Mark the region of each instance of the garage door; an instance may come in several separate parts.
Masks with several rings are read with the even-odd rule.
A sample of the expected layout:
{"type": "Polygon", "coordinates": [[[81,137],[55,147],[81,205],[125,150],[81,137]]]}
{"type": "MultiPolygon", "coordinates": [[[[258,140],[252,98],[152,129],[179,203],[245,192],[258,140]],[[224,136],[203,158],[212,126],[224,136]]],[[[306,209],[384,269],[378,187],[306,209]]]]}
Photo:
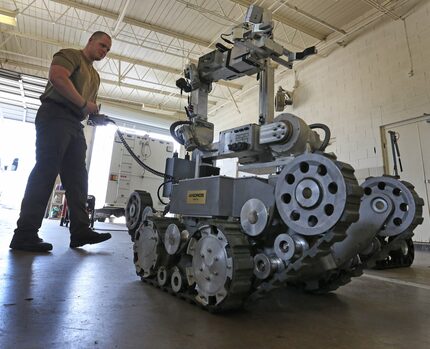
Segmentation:
{"type": "Polygon", "coordinates": [[[46,83],[46,79],[43,79],[29,75],[19,73],[3,69],[0,69],[0,117],[7,119],[29,122],[34,122],[37,110],[40,105],[39,96],[44,90],[46,83]]]}

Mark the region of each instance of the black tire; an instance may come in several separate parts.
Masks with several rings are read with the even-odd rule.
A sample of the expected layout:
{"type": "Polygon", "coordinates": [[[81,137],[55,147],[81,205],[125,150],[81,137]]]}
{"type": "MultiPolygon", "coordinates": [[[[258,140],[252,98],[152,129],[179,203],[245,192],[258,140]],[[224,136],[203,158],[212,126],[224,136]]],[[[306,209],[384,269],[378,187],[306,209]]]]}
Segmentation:
{"type": "Polygon", "coordinates": [[[415,254],[414,251],[414,247],[413,242],[411,237],[405,240],[407,248],[406,250],[399,249],[390,251],[388,256],[386,259],[377,261],[375,265],[372,269],[376,269],[378,270],[396,268],[409,267],[413,264],[415,254]]]}
{"type": "Polygon", "coordinates": [[[414,252],[414,245],[412,239],[413,238],[410,238],[406,240],[405,241],[407,245],[407,251],[397,250],[390,252],[390,256],[393,263],[394,264],[399,266],[400,267],[410,267],[412,264],[414,260],[415,253],[414,252]]]}

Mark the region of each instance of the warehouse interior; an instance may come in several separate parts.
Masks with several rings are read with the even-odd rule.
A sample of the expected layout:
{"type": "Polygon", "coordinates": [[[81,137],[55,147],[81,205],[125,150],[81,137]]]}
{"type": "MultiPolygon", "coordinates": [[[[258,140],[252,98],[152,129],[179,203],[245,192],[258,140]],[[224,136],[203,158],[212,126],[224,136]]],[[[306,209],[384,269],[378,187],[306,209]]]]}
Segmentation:
{"type": "Polygon", "coordinates": [[[430,149],[430,0],[107,0],[0,0],[0,348],[285,348],[430,348],[430,159],[426,149],[430,149]],[[82,122],[87,145],[88,194],[96,198],[93,207],[88,200],[88,213],[95,231],[112,233],[112,239],[99,244],[70,248],[66,193],[59,175],[53,188],[38,236],[53,244],[52,252],[40,253],[9,249],[30,172],[35,164],[36,118],[54,54],[63,48],[83,49],[95,31],[103,31],[112,38],[112,48],[105,58],[93,64],[101,79],[97,97],[102,121],[82,122]]]}

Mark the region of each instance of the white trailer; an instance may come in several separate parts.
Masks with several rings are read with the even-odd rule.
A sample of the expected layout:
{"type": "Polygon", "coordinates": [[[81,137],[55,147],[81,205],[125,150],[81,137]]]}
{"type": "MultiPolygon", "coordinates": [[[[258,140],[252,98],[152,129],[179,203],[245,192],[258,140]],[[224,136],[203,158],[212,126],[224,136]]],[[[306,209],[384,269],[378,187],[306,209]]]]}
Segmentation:
{"type": "MultiPolygon", "coordinates": [[[[164,180],[162,177],[158,177],[142,168],[132,157],[119,139],[117,135],[115,135],[109,172],[107,190],[104,208],[96,210],[96,219],[102,220],[112,214],[118,216],[118,212],[123,212],[131,193],[136,190],[143,190],[150,193],[153,201],[153,205],[156,210],[163,210],[164,206],[159,200],[157,194],[157,190],[164,180]]],[[[138,135],[125,132],[123,136],[133,152],[146,164],[157,171],[164,172],[166,158],[171,157],[174,151],[173,142],[152,138],[147,135],[138,135]]]]}

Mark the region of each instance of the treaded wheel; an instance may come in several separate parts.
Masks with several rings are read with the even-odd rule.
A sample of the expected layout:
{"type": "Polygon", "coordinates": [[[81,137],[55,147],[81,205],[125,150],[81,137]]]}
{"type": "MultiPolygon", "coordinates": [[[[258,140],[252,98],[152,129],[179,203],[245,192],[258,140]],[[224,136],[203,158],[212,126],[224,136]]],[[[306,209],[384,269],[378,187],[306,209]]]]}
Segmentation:
{"type": "MultiPolygon", "coordinates": [[[[322,288],[327,289],[327,275],[319,275],[317,266],[323,258],[331,253],[331,248],[334,243],[341,241],[345,238],[348,227],[358,219],[362,189],[359,185],[354,175],[354,169],[348,164],[331,159],[327,154],[315,153],[317,154],[304,154],[299,156],[286,166],[280,174],[275,188],[276,202],[279,213],[286,224],[294,231],[303,235],[311,236],[314,241],[303,253],[301,257],[289,264],[285,270],[275,273],[271,279],[263,282],[258,287],[250,299],[255,299],[268,292],[287,283],[297,284],[306,284],[307,290],[322,288]],[[309,219],[291,221],[291,213],[297,208],[303,210],[308,217],[318,211],[321,212],[321,206],[324,210],[323,218],[330,216],[330,224],[309,226],[309,219]],[[333,209],[326,212],[325,206],[330,203],[330,199],[339,203],[333,209]],[[298,186],[304,178],[313,180],[309,186],[298,186]],[[331,181],[326,180],[331,178],[335,179],[334,183],[339,184],[336,191],[333,185],[329,188],[331,181]],[[340,214],[339,219],[332,219],[333,213],[340,214]],[[332,226],[326,231],[319,233],[328,226],[332,226]],[[293,197],[298,192],[298,199],[293,197]],[[322,181],[321,177],[328,177],[322,181]],[[295,230],[292,225],[298,226],[295,230]],[[320,180],[323,185],[319,186],[320,180]]],[[[342,280],[333,275],[338,281],[336,288],[348,282],[349,278],[341,276],[342,280]]],[[[349,270],[354,274],[360,270],[349,270]]],[[[334,285],[330,278],[330,288],[334,285]]]]}
{"type": "Polygon", "coordinates": [[[196,301],[211,312],[216,312],[234,309],[241,307],[251,288],[251,279],[253,275],[253,265],[248,242],[245,236],[240,230],[238,224],[228,223],[221,223],[214,225],[205,225],[201,226],[195,236],[191,239],[187,249],[187,253],[192,256],[192,266],[187,268],[186,272],[189,285],[194,285],[197,292],[196,301]]]}
{"type": "Polygon", "coordinates": [[[144,209],[148,206],[152,208],[153,204],[151,196],[148,192],[136,190],[137,191],[132,192],[128,200],[125,210],[126,225],[129,231],[132,241],[134,241],[134,236],[137,230],[142,222],[142,216],[144,209]]]}
{"type": "Polygon", "coordinates": [[[348,269],[336,269],[328,272],[323,276],[319,279],[301,283],[299,286],[306,292],[318,295],[326,294],[336,290],[336,289],[349,283],[352,277],[357,277],[362,275],[363,267],[358,257],[356,257],[351,260],[351,264],[348,269]]]}
{"type": "MultiPolygon", "coordinates": [[[[376,261],[375,265],[372,269],[387,269],[394,268],[409,267],[413,264],[415,253],[414,246],[412,238],[404,239],[399,249],[394,250],[390,251],[387,258],[383,260],[376,261]]],[[[389,241],[393,239],[394,238],[390,238],[389,241]]]]}
{"type": "MultiPolygon", "coordinates": [[[[309,236],[321,235],[334,227],[348,209],[348,197],[361,195],[357,193],[351,193],[347,191],[359,189],[354,176],[354,185],[349,185],[351,179],[347,177],[349,172],[353,174],[353,169],[347,164],[332,160],[321,154],[305,154],[298,156],[284,167],[277,181],[275,191],[277,209],[285,224],[298,233],[309,236]]],[[[354,221],[355,217],[349,217],[349,221],[354,221]]],[[[354,209],[355,213],[358,219],[358,210],[354,209]]]]}
{"type": "Polygon", "coordinates": [[[137,229],[141,222],[142,215],[143,211],[146,206],[153,206],[153,204],[151,196],[148,192],[136,190],[136,191],[132,192],[128,200],[125,211],[126,223],[128,229],[137,229]]]}
{"type": "Polygon", "coordinates": [[[154,276],[157,272],[162,254],[163,248],[164,248],[159,234],[155,226],[152,222],[147,222],[141,224],[137,230],[133,247],[134,255],[134,262],[136,269],[136,273],[143,278],[154,276]]]}
{"type": "Polygon", "coordinates": [[[405,181],[401,181],[396,178],[389,176],[381,176],[379,177],[369,177],[361,186],[363,187],[365,195],[369,196],[381,193],[389,196],[393,203],[394,209],[383,228],[378,234],[380,236],[386,236],[390,237],[399,235],[408,230],[413,231],[417,225],[422,223],[423,219],[422,214],[422,208],[424,203],[422,199],[418,197],[413,185],[405,181]]]}
{"type": "Polygon", "coordinates": [[[390,256],[394,264],[401,265],[399,266],[406,267],[410,267],[412,264],[414,260],[415,253],[414,246],[412,238],[410,238],[403,241],[405,243],[398,249],[390,252],[390,256]]]}

